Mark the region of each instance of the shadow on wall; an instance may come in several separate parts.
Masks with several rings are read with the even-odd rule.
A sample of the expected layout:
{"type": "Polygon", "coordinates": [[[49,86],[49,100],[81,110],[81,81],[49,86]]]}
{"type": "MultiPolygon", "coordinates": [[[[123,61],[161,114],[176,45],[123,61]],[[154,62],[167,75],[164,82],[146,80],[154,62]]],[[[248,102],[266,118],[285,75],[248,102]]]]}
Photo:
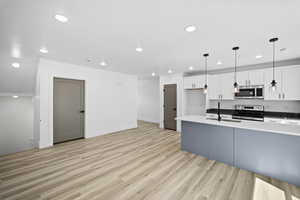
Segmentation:
{"type": "Polygon", "coordinates": [[[0,116],[0,155],[4,155],[8,154],[22,151],[32,149],[34,145],[33,136],[33,120],[34,108],[33,104],[32,97],[22,97],[14,98],[9,96],[7,97],[0,96],[0,111],[1,109],[0,116]]]}

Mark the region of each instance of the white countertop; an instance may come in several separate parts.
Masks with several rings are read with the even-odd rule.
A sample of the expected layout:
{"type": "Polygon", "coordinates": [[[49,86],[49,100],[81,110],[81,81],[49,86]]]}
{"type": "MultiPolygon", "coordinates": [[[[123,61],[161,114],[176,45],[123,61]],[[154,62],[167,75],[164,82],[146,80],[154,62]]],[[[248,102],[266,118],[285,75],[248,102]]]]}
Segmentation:
{"type": "Polygon", "coordinates": [[[213,125],[223,126],[237,128],[252,130],[258,131],[262,131],[276,133],[288,135],[300,136],[300,126],[298,125],[283,124],[271,122],[266,122],[246,121],[242,120],[241,122],[236,122],[220,121],[220,122],[216,120],[207,119],[207,116],[195,115],[186,115],[188,116],[184,116],[176,118],[176,120],[186,121],[191,122],[201,123],[213,125]]]}

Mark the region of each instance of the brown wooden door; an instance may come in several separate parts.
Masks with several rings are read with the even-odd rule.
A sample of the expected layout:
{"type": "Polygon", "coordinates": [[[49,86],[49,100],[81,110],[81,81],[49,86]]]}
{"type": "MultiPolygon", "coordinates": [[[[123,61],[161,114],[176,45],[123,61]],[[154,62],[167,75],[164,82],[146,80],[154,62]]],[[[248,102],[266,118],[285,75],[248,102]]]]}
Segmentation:
{"type": "Polygon", "coordinates": [[[175,118],[177,117],[177,88],[176,84],[167,84],[169,85],[164,85],[164,128],[167,129],[176,130],[176,122],[175,118]]]}

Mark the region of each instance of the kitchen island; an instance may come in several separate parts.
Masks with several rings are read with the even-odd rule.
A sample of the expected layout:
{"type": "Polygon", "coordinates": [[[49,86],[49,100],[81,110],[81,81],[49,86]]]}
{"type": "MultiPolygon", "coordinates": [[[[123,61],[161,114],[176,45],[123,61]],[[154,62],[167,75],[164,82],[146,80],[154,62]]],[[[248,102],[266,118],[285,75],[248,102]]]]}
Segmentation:
{"type": "Polygon", "coordinates": [[[216,160],[222,162],[244,169],[272,177],[300,186],[300,126],[296,125],[286,125],[264,122],[240,121],[218,121],[215,119],[208,119],[204,116],[198,116],[185,116],[177,118],[182,124],[181,144],[182,150],[190,152],[204,156],[212,160],[216,160]]]}

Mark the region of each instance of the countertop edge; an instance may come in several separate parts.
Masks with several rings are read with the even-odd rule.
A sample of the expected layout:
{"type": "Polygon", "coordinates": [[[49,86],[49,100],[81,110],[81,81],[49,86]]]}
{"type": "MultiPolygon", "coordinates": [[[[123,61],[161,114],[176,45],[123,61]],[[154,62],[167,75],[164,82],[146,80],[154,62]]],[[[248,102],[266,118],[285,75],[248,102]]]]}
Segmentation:
{"type": "MultiPolygon", "coordinates": [[[[174,119],[177,120],[191,122],[206,124],[220,126],[235,128],[251,130],[258,131],[273,133],[285,135],[298,136],[300,136],[300,133],[292,132],[291,132],[287,130],[277,130],[264,128],[254,127],[249,127],[249,123],[247,126],[247,124],[242,125],[243,122],[239,123],[240,122],[228,122],[220,121],[222,122],[216,121],[211,121],[202,117],[200,117],[200,115],[198,120],[194,119],[187,119],[187,118],[183,116],[184,117],[178,117],[174,119]],[[237,123],[238,124],[233,124],[233,123],[237,123]]],[[[291,125],[283,125],[286,126],[293,126],[291,125]]],[[[262,122],[255,122],[258,123],[264,123],[262,122]]]]}

